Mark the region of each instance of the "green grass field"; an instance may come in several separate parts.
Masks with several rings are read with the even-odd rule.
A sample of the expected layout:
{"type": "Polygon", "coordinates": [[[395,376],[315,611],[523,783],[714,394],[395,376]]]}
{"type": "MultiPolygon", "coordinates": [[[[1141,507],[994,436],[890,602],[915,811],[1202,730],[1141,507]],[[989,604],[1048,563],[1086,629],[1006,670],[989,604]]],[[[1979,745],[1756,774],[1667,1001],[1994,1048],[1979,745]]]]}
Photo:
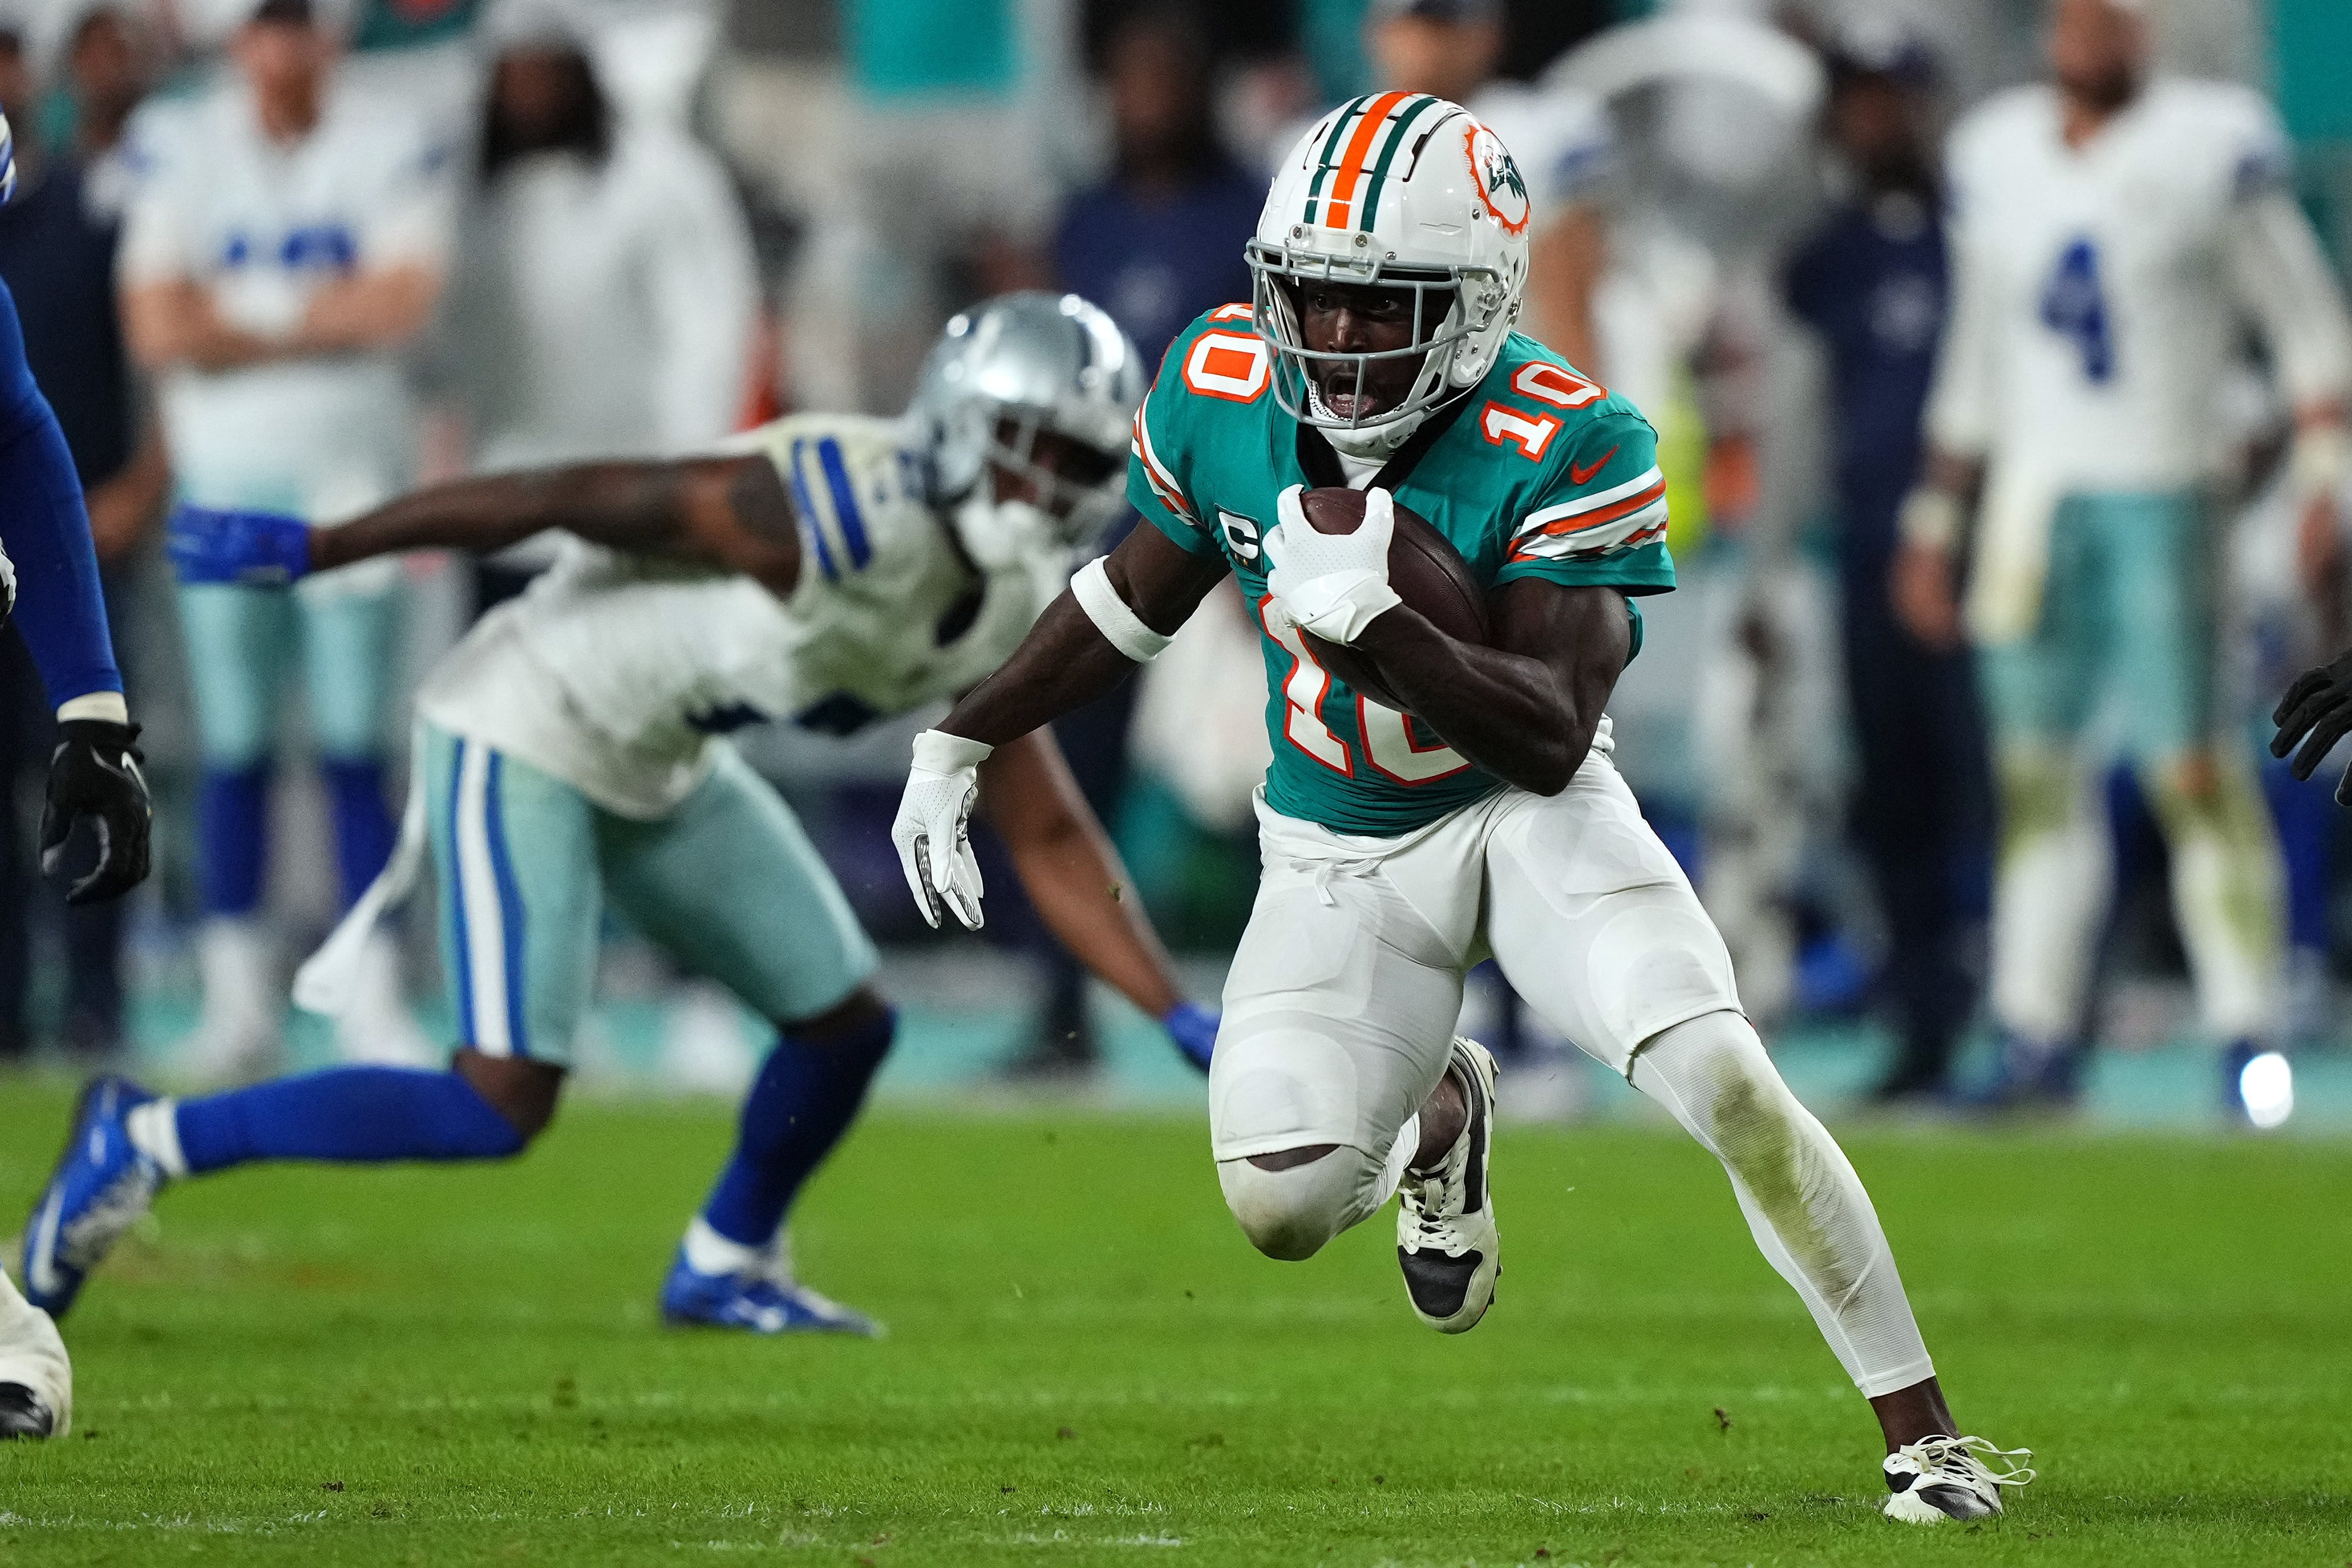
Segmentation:
{"type": "MultiPolygon", "coordinates": [[[[2036,1451],[2044,1472],[2000,1526],[1906,1532],[1877,1517],[1876,1430],[1795,1300],[1753,1252],[1717,1167],[1679,1139],[1636,1131],[1507,1131],[1495,1162],[1509,1265],[1496,1313],[1458,1341],[1421,1330],[1405,1309],[1382,1218],[1305,1266],[1258,1260],[1223,1214],[1199,1125],[1181,1118],[962,1118],[886,1109],[858,1131],[805,1202],[795,1228],[803,1275],[889,1322],[887,1340],[766,1342],[660,1329],[653,1288],[729,1130],[717,1107],[578,1105],[515,1167],[241,1173],[166,1195],[154,1230],[128,1243],[67,1325],[80,1375],[73,1437],[0,1450],[0,1563],[636,1563],[751,1560],[821,1563],[1843,1564],[2347,1564],[2352,1548],[2352,1145],[1864,1134],[1848,1144],[1883,1210],[1956,1408],[1969,1428],[2036,1451]]],[[[0,1083],[0,1199],[20,1215],[59,1137],[61,1086],[0,1083]]]]}

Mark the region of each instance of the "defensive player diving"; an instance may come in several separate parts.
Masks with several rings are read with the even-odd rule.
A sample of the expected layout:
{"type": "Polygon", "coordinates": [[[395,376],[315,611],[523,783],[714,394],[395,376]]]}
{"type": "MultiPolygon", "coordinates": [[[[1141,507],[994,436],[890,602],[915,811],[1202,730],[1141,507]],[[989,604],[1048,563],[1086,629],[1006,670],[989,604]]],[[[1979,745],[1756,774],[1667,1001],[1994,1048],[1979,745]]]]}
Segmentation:
{"type": "Polygon", "coordinates": [[[1785,1086],[1740,1008],[1724,944],[1613,767],[1606,699],[1641,641],[1636,598],[1674,587],[1654,433],[1641,413],[1514,329],[1528,272],[1528,193],[1500,141],[1454,103],[1401,92],[1359,99],[1324,117],[1279,167],[1249,253],[1255,303],[1213,310],[1176,340],[1135,423],[1129,494],[1150,524],[1080,574],[1003,666],[919,738],[895,833],[919,902],[976,925],[982,890],[963,835],[982,770],[1058,715],[1108,690],[1156,653],[1217,582],[1232,572],[1262,620],[1274,760],[1258,800],[1265,878],[1228,981],[1209,1086],[1213,1152],[1230,1211],[1268,1257],[1303,1260],[1401,1192],[1397,1253],[1414,1312],[1448,1333],[1475,1327],[1493,1301],[1500,1252],[1487,1167],[1496,1063],[1477,1042],[1453,1037],[1466,969],[1491,955],[1517,992],[1583,1051],[1657,1100],[1724,1165],[1760,1249],[1799,1293],[1884,1427],[1889,1517],[1919,1523],[1990,1516],[2031,1470],[1953,1423],[1871,1201],[1837,1145],[1785,1086]],[[1445,534],[1486,591],[1492,646],[1456,642],[1405,604],[1389,580],[1393,507],[1407,505],[1445,534]],[[1306,632],[1369,658],[1413,716],[1370,702],[1318,665],[1306,632]],[[1303,486],[1365,489],[1364,523],[1351,534],[1318,533],[1304,519],[1303,486]]]}
{"type": "MultiPolygon", "coordinates": [[[[872,1331],[867,1320],[795,1282],[785,1249],[783,1219],[795,1193],[847,1128],[894,1036],[895,1018],[871,980],[877,956],[796,819],[717,733],[776,716],[838,731],[964,692],[1000,664],[1067,580],[1070,551],[1114,515],[1118,456],[1145,380],[1133,347],[1106,314],[1076,297],[1006,296],[950,323],[906,419],[803,414],[761,428],[726,455],[677,462],[602,465],[467,481],[418,493],[331,530],[261,514],[181,514],[173,526],[175,561],[191,580],[283,581],[367,557],[435,546],[489,552],[551,527],[570,531],[565,559],[520,599],[488,615],[429,676],[418,698],[417,772],[399,853],[296,983],[297,1000],[333,1011],[377,914],[404,894],[428,842],[442,895],[441,937],[460,1035],[450,1071],[350,1065],[191,1101],[157,1098],[121,1078],[95,1081],[26,1232],[26,1270],[37,1302],[60,1313],[114,1241],[166,1183],[258,1160],[467,1160],[517,1155],[551,1119],[593,977],[601,912],[607,902],[681,963],[713,978],[776,1026],[778,1040],[744,1103],[737,1149],[686,1235],[660,1295],[666,1319],[761,1331],[872,1331]]],[[[1184,1001],[1109,843],[1043,731],[992,758],[986,781],[990,814],[1044,919],[1094,972],[1169,1028],[1188,1056],[1205,1064],[1215,1020],[1184,1001]]]]}
{"type": "MultiPolygon", "coordinates": [[[[150,806],[106,616],[81,487],[57,417],[31,376],[13,296],[0,284],[0,631],[15,618],[56,712],[59,740],[52,757],[40,834],[45,869],[64,868],[75,824],[89,824],[97,863],[68,888],[68,903],[83,904],[119,896],[145,879],[149,866],[150,806]]],[[[71,1405],[71,1366],[52,1319],[0,1274],[0,1439],[47,1437],[68,1430],[71,1405]]],[[[0,117],[0,204],[14,193],[13,136],[0,117]]]]}

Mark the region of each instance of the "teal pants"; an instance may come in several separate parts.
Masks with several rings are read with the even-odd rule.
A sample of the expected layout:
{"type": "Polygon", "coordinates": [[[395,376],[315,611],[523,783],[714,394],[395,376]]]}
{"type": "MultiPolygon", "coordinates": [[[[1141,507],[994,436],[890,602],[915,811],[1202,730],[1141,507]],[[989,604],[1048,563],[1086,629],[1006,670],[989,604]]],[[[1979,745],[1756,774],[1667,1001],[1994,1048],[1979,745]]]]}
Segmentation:
{"type": "Polygon", "coordinates": [[[645,822],[606,811],[571,786],[492,747],[425,725],[422,730],[432,848],[441,895],[441,939],[462,1046],[568,1066],[573,1035],[592,999],[602,914],[607,904],[681,964],[721,984],[751,1009],[780,1026],[812,1019],[839,1005],[875,971],[878,956],[789,806],[728,747],[700,785],[667,818],[645,822]]]}
{"type": "Polygon", "coordinates": [[[299,669],[308,698],[312,731],[320,752],[328,758],[354,760],[379,758],[386,751],[387,720],[394,699],[404,595],[401,591],[312,597],[281,589],[194,583],[180,587],[179,600],[194,698],[200,748],[207,768],[241,771],[265,764],[275,747],[288,679],[299,669]]]}
{"type": "Polygon", "coordinates": [[[2067,743],[2079,737],[2111,694],[2122,705],[2126,755],[2139,764],[2158,762],[2203,747],[2216,738],[2217,555],[2205,506],[2196,493],[2082,495],[2065,498],[2053,518],[2045,590],[2039,624],[2021,642],[1980,649],[1979,665],[1989,724],[2000,742],[2067,743]]]}

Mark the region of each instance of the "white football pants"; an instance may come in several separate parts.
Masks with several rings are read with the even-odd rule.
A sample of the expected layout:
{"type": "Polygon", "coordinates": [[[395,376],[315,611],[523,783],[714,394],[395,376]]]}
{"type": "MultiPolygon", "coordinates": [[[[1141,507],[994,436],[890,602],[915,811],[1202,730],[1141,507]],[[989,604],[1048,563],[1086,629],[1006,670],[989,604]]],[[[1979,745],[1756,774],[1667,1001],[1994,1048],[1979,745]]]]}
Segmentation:
{"type": "MultiPolygon", "coordinates": [[[[2101,770],[2068,747],[2013,740],[1998,753],[2003,823],[1991,931],[1990,1003],[1995,1019],[2006,1030],[2043,1045],[2071,1039],[2081,1028],[2101,922],[2110,903],[2112,879],[2101,770]]],[[[2145,766],[2139,775],[2170,851],[2172,906],[2193,979],[2203,1029],[2216,1040],[2264,1040],[2274,1031],[2284,972],[2284,875],[2273,826],[2252,771],[2234,757],[2217,754],[2214,788],[2192,797],[2163,765],[2145,766]]]]}
{"type": "Polygon", "coordinates": [[[1760,1249],[1804,1300],[1849,1375],[1872,1397],[1925,1380],[1933,1371],[1874,1208],[1843,1152],[1783,1083],[1739,1008],[1727,954],[1682,872],[1648,827],[1607,756],[1598,748],[1563,793],[1547,799],[1509,789],[1395,841],[1344,836],[1274,813],[1259,800],[1264,881],[1229,980],[1210,1084],[1213,1149],[1229,1206],[1252,1242],[1272,1257],[1301,1260],[1379,1209],[1394,1191],[1419,1135],[1417,1113],[1444,1072],[1466,970],[1491,954],[1510,982],[1557,1030],[1660,1103],[1724,1164],[1760,1249]],[[1332,1155],[1278,1172],[1251,1164],[1248,1156],[1321,1145],[1338,1145],[1332,1155]]]}

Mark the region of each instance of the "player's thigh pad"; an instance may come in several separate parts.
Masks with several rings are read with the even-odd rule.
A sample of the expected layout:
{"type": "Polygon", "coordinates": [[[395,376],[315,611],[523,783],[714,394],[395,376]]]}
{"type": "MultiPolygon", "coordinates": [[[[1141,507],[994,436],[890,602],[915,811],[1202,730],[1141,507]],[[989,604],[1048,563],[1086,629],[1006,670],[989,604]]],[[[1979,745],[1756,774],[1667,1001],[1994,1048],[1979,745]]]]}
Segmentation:
{"type": "Polygon", "coordinates": [[[284,591],[221,584],[187,584],[179,588],[178,599],[202,759],[210,768],[244,770],[268,761],[277,736],[284,670],[293,643],[296,610],[284,591]]]}
{"type": "Polygon", "coordinates": [[[1516,792],[1496,816],[1485,845],[1487,894],[1485,940],[1508,981],[1549,1021],[1583,1051],[1622,1074],[1636,1047],[1669,1027],[1708,1012],[1740,1009],[1732,967],[1725,944],[1679,866],[1642,816],[1631,792],[1606,758],[1592,757],[1564,792],[1547,798],[1516,792]]]}
{"type": "Polygon", "coordinates": [[[1270,1171],[1245,1158],[1220,1161],[1217,1166],[1222,1192],[1238,1224],[1258,1251],[1281,1260],[1304,1260],[1332,1239],[1378,1211],[1396,1189],[1411,1149],[1393,1150],[1385,1161],[1354,1146],[1339,1145],[1314,1161],[1270,1171]]]}
{"type": "Polygon", "coordinates": [[[761,1016],[779,1025],[817,1017],[839,1004],[875,972],[879,957],[835,878],[788,805],[737,753],[722,744],[704,781],[668,817],[649,822],[601,814],[597,833],[605,886],[615,908],[684,966],[718,982],[761,1016]]]}
{"type": "Polygon", "coordinates": [[[1404,895],[1376,859],[1322,859],[1305,844],[1291,851],[1269,832],[1265,841],[1265,869],[1252,915],[1228,977],[1209,1088],[1213,1151],[1219,1162],[1316,1145],[1339,1145],[1384,1162],[1399,1130],[1424,1102],[1444,1070],[1461,1001],[1462,955],[1404,895]]]}
{"type": "Polygon", "coordinates": [[[331,758],[372,758],[385,750],[385,723],[394,703],[399,666],[398,643],[406,596],[396,587],[385,591],[295,597],[300,620],[304,672],[313,730],[320,752],[331,758]]]}
{"type": "Polygon", "coordinates": [[[421,727],[431,841],[441,899],[442,954],[462,1044],[493,1056],[517,1056],[568,1067],[574,1034],[592,998],[603,899],[595,833],[597,808],[569,785],[481,742],[457,737],[430,725],[421,727]]]}

